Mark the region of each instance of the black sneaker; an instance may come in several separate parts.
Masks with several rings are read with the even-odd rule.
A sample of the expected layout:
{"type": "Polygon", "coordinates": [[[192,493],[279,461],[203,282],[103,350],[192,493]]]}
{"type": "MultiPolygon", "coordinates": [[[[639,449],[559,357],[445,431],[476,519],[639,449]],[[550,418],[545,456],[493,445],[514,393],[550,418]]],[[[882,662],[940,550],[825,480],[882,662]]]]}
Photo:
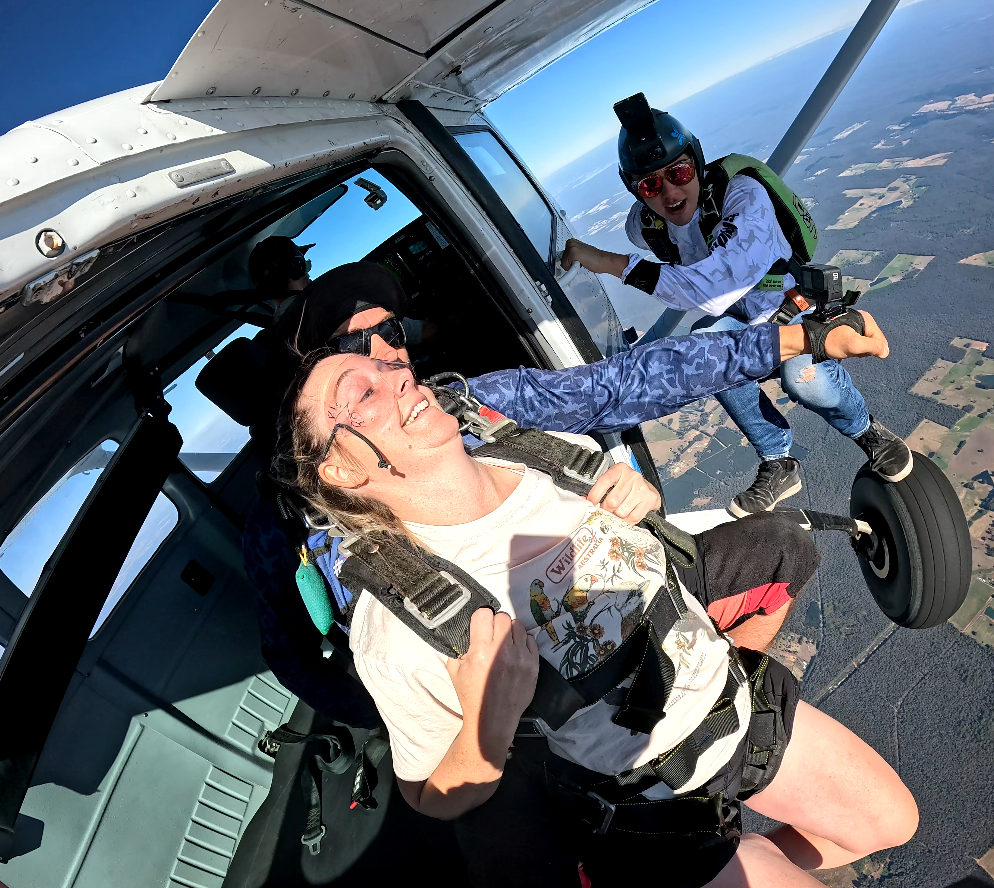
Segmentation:
{"type": "Polygon", "coordinates": [[[760,463],[755,480],[749,488],[736,496],[729,507],[729,512],[736,517],[741,518],[754,513],[772,510],[776,503],[799,492],[802,487],[799,471],[799,463],[795,458],[788,457],[777,460],[765,460],[760,463]]]}
{"type": "Polygon", "coordinates": [[[869,429],[854,440],[870,459],[871,468],[889,482],[901,481],[911,473],[913,466],[913,458],[909,447],[896,435],[871,417],[869,429]]]}

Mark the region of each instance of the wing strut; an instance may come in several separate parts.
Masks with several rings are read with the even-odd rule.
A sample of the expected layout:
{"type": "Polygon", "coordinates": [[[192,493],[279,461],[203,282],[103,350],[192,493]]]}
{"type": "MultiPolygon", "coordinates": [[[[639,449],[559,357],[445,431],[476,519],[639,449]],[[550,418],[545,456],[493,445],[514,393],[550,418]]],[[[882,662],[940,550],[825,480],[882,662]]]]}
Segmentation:
{"type": "Polygon", "coordinates": [[[871,0],[836,56],[766,163],[780,176],[785,175],[833,105],[898,4],[899,0],[871,0]]]}

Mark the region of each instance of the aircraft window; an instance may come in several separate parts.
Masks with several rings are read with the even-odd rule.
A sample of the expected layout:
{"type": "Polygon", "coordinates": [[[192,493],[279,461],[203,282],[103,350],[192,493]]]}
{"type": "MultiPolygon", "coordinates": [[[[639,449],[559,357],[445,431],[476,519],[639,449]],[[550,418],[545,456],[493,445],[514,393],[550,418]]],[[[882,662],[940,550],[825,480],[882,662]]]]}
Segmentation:
{"type": "Polygon", "coordinates": [[[178,523],[179,515],[177,508],[167,496],[160,491],[130,550],[90,633],[91,638],[96,634],[145,565],[149,562],[178,523]]]}
{"type": "Polygon", "coordinates": [[[211,357],[234,339],[245,336],[251,338],[259,331],[255,326],[245,324],[199,360],[166,388],[165,396],[172,409],[170,419],[180,431],[184,442],[179,457],[186,467],[205,483],[209,483],[219,476],[249,440],[249,429],[237,423],[195,388],[195,379],[211,357]]]}
{"type": "MultiPolygon", "coordinates": [[[[21,520],[0,546],[0,569],[26,597],[31,597],[43,570],[117,448],[117,442],[107,439],[71,468],[21,520]]],[[[111,589],[90,635],[97,631],[141,570],[178,522],[178,510],[166,496],[160,493],[139,532],[111,589]]]]}
{"type": "Polygon", "coordinates": [[[497,192],[543,259],[549,261],[552,243],[552,214],[547,205],[520,167],[490,132],[478,131],[453,134],[497,192]]]}
{"type": "Polygon", "coordinates": [[[422,214],[392,183],[370,168],[348,183],[348,191],[293,239],[300,244],[316,244],[306,253],[312,264],[310,274],[311,280],[329,270],[343,264],[358,261],[422,214]],[[372,209],[371,192],[355,183],[357,179],[382,189],[387,199],[376,209],[372,209]]]}

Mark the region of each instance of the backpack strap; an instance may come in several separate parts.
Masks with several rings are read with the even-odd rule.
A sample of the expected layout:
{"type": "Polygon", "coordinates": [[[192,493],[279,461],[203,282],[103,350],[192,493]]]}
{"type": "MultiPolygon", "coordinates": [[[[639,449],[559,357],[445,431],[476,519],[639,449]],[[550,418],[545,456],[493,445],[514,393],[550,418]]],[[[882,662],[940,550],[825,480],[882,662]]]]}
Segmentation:
{"type": "Polygon", "coordinates": [[[644,204],[640,207],[640,223],[642,236],[649,248],[662,262],[673,265],[682,264],[678,248],[670,238],[665,220],[644,204]]]}

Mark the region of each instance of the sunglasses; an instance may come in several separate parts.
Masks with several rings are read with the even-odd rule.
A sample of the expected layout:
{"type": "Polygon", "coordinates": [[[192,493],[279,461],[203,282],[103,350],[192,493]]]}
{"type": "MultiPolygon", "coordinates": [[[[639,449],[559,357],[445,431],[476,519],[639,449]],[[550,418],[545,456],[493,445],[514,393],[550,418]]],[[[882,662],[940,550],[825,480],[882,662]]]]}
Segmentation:
{"type": "Polygon", "coordinates": [[[393,316],[369,328],[353,331],[331,339],[328,344],[329,349],[338,353],[345,353],[369,356],[372,337],[377,334],[387,346],[398,349],[406,346],[406,334],[402,322],[393,316]]]}
{"type": "Polygon", "coordinates": [[[644,198],[652,198],[657,196],[662,192],[664,180],[676,186],[682,186],[692,181],[696,174],[694,163],[688,159],[674,164],[662,170],[660,174],[654,174],[647,176],[639,181],[636,187],[640,196],[644,198]]]}

